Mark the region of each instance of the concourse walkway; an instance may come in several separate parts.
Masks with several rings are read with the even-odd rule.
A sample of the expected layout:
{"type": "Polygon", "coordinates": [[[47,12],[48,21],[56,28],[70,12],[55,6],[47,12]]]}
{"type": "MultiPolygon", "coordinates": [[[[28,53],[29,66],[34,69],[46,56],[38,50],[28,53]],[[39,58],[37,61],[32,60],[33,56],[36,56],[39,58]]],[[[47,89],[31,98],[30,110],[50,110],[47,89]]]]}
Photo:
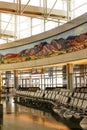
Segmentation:
{"type": "MultiPolygon", "coordinates": [[[[17,130],[15,129],[20,130],[75,130],[75,127],[76,126],[71,124],[71,128],[67,125],[64,123],[59,120],[61,119],[57,120],[51,115],[51,113],[40,110],[35,109],[27,107],[14,103],[13,97],[9,97],[11,98],[5,99],[2,100],[3,108],[3,119],[0,119],[0,130],[17,130]]],[[[79,125],[78,128],[76,130],[83,130],[79,128],[79,125]]]]}

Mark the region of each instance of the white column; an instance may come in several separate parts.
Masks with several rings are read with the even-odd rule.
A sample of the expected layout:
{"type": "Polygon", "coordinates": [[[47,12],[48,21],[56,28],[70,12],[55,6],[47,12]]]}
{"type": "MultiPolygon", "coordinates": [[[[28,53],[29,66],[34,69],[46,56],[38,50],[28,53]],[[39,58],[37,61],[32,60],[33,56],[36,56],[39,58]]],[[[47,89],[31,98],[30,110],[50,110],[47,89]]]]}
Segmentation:
{"type": "Polygon", "coordinates": [[[67,64],[67,77],[68,85],[68,89],[72,90],[73,88],[73,74],[72,76],[73,72],[73,64],[67,64]]]}
{"type": "Polygon", "coordinates": [[[17,88],[18,86],[18,70],[14,70],[14,88],[17,88]]]}

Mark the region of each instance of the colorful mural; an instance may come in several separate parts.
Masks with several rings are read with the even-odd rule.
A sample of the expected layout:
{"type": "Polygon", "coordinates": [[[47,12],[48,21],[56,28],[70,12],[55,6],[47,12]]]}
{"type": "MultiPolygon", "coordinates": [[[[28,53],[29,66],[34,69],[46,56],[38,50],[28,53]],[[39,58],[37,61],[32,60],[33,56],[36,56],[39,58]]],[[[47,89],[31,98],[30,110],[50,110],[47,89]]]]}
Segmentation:
{"type": "Polygon", "coordinates": [[[14,63],[19,62],[27,61],[31,60],[35,60],[44,58],[54,56],[63,54],[68,53],[75,51],[81,50],[87,48],[87,32],[82,34],[81,34],[77,36],[68,36],[65,40],[65,38],[54,39],[50,41],[52,42],[49,43],[45,41],[46,42],[42,42],[37,45],[33,46],[35,47],[25,49],[21,51],[18,53],[10,53],[3,55],[4,54],[0,54],[0,64],[14,63]]]}

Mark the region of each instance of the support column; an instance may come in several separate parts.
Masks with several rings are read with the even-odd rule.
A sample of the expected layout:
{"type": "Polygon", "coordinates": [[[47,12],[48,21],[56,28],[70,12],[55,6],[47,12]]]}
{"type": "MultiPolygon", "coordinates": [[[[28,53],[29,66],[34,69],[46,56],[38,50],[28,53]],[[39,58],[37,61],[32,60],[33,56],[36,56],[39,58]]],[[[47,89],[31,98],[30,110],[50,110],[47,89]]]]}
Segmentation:
{"type": "Polygon", "coordinates": [[[1,104],[1,100],[2,88],[2,83],[1,72],[0,75],[0,102],[1,104]]]}
{"type": "Polygon", "coordinates": [[[63,76],[63,87],[65,88],[69,87],[67,85],[67,71],[66,67],[67,69],[66,65],[64,65],[62,70],[63,76]]]}
{"type": "Polygon", "coordinates": [[[11,77],[11,71],[6,71],[6,88],[12,87],[9,85],[9,80],[11,77]]]}
{"type": "Polygon", "coordinates": [[[72,90],[73,88],[73,74],[72,76],[73,72],[73,64],[67,64],[67,79],[68,85],[68,89],[72,90]]]}
{"type": "Polygon", "coordinates": [[[85,70],[84,67],[85,69],[84,65],[80,65],[79,68],[80,66],[80,86],[78,87],[85,87],[85,72],[84,74],[85,70]]]}
{"type": "Polygon", "coordinates": [[[14,70],[14,88],[17,89],[18,85],[18,70],[14,70]]]}
{"type": "Polygon", "coordinates": [[[1,72],[0,73],[0,117],[2,120],[3,116],[3,103],[2,105],[1,100],[2,88],[2,83],[1,72]]]}

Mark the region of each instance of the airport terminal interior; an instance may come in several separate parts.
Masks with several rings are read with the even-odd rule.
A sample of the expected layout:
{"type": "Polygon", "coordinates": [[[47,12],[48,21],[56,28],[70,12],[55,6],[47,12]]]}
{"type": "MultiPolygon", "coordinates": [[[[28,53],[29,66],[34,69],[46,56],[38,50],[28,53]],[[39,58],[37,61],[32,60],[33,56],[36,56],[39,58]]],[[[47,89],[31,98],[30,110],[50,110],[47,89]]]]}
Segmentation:
{"type": "Polygon", "coordinates": [[[87,130],[87,0],[0,0],[0,130],[57,130],[87,130]]]}

